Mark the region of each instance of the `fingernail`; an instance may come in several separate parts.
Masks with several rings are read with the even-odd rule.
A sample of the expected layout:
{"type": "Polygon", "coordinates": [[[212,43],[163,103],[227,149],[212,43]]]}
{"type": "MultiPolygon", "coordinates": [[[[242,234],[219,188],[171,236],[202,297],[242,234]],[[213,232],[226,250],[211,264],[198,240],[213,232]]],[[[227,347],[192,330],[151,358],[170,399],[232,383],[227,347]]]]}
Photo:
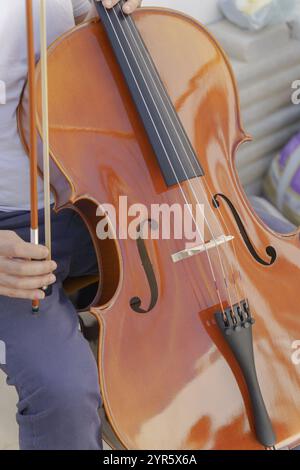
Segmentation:
{"type": "Polygon", "coordinates": [[[112,5],[112,4],[111,0],[105,0],[104,4],[106,5],[104,6],[111,7],[112,5]]]}
{"type": "Polygon", "coordinates": [[[56,276],[55,275],[51,275],[49,279],[51,284],[55,282],[56,280],[56,276]]]}
{"type": "Polygon", "coordinates": [[[53,261],[52,262],[52,269],[55,270],[57,269],[57,263],[53,261]]]}
{"type": "Polygon", "coordinates": [[[38,291],[35,295],[35,299],[37,300],[41,300],[45,298],[45,294],[41,291],[38,291]]]}

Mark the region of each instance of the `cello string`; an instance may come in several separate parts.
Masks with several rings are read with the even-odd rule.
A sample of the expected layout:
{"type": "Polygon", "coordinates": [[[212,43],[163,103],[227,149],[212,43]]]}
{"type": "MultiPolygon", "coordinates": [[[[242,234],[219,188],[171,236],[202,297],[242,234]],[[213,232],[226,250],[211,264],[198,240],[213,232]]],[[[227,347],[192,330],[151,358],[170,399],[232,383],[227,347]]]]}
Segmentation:
{"type": "Polygon", "coordinates": [[[41,64],[41,77],[42,99],[42,125],[43,147],[43,170],[44,192],[44,212],[45,234],[45,244],[49,251],[48,259],[51,259],[51,208],[50,185],[49,153],[49,128],[48,105],[48,82],[47,59],[47,47],[46,4],[45,0],[40,0],[40,32],[41,64]]]}
{"type": "MultiPolygon", "coordinates": [[[[135,33],[136,32],[135,28],[130,28],[129,22],[134,27],[134,23],[131,17],[127,15],[125,15],[121,7],[119,7],[125,23],[129,31],[144,63],[149,73],[150,77],[157,92],[160,96],[164,107],[166,111],[184,151],[189,162],[190,166],[196,177],[195,171],[185,147],[180,137],[177,129],[174,123],[171,118],[170,111],[175,115],[175,111],[172,106],[167,106],[161,95],[157,85],[151,73],[150,68],[150,62],[148,56],[145,58],[145,57],[140,48],[135,33]],[[146,61],[147,58],[149,62],[149,66],[146,61]]],[[[233,278],[234,287],[236,294],[238,303],[240,303],[240,296],[238,295],[238,291],[235,278],[233,266],[231,262],[230,266],[233,278]]],[[[215,211],[212,210],[211,212],[220,229],[222,234],[222,227],[220,222],[216,215],[215,211]]],[[[207,224],[209,228],[211,234],[215,241],[214,234],[209,222],[204,214],[204,216],[207,224]]],[[[238,259],[235,245],[234,240],[232,240],[234,255],[238,262],[238,259]]],[[[222,213],[220,213],[222,219],[226,230],[229,233],[228,227],[222,213]]],[[[204,181],[207,190],[210,194],[213,201],[214,198],[206,181],[204,181]]],[[[193,150],[191,144],[188,138],[185,139],[189,146],[192,152],[193,150]]],[[[167,98],[166,90],[162,87],[163,92],[166,98],[167,98]]],[[[203,186],[200,184],[201,191],[205,195],[203,186]]],[[[239,269],[237,269],[238,274],[241,281],[241,274],[239,269]]],[[[197,200],[197,197],[193,189],[192,190],[194,195],[197,200]]],[[[167,101],[168,105],[169,103],[168,99],[167,101]]]]}
{"type": "MultiPolygon", "coordinates": [[[[127,37],[123,29],[118,17],[115,8],[114,10],[114,14],[121,28],[124,37],[132,53],[132,55],[135,61],[144,80],[144,82],[148,90],[156,109],[159,116],[168,136],[172,146],[177,156],[177,159],[187,179],[187,174],[183,165],[182,164],[180,157],[174,144],[169,133],[164,121],[161,115],[153,97],[151,94],[146,82],[145,77],[135,56],[132,49],[127,37]]],[[[224,281],[225,285],[227,291],[231,306],[233,307],[230,290],[229,289],[224,267],[219,248],[217,242],[216,247],[219,260],[224,281]]],[[[204,214],[203,215],[210,232],[213,239],[216,242],[216,239],[208,221],[204,214]]],[[[200,202],[197,197],[192,186],[188,180],[189,185],[197,202],[200,202]]],[[[126,18],[124,14],[121,6],[119,4],[119,9],[127,25],[126,18]]],[[[151,78],[153,81],[155,87],[157,88],[153,78],[150,73],[151,78]]],[[[175,130],[181,142],[181,140],[174,125],[175,130]]],[[[140,55],[142,56],[140,49],[138,48],[140,55]]],[[[147,64],[145,63],[145,64],[149,72],[147,64]]],[[[204,240],[202,239],[202,240],[204,244],[204,240]]],[[[134,35],[133,38],[135,40],[134,35]]]]}
{"type": "MultiPolygon", "coordinates": [[[[150,111],[144,98],[142,92],[134,74],[118,35],[109,15],[106,8],[103,6],[104,10],[109,21],[118,43],[130,70],[132,77],[136,85],[144,104],[159,139],[163,148],[173,173],[181,192],[184,199],[186,203],[192,218],[194,220],[196,228],[204,245],[205,250],[212,275],[216,291],[223,315],[225,316],[224,308],[215,274],[210,257],[208,251],[207,247],[204,242],[204,240],[195,220],[194,216],[191,210],[182,187],[179,181],[175,170],[169,157],[162,140],[157,128],[156,127],[152,117],[150,111]]],[[[114,13],[116,11],[113,9],[114,13]]]]}

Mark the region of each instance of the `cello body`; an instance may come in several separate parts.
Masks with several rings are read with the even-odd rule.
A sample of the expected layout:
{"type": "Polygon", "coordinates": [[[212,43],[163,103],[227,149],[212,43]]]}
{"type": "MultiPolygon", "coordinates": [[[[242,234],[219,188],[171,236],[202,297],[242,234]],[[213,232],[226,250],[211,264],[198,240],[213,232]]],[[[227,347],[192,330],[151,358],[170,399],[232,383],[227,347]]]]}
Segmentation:
{"type": "MultiPolygon", "coordinates": [[[[105,212],[105,203],[116,207],[118,229],[120,196],[126,196],[128,206],[141,203],[150,210],[151,204],[183,204],[179,187],[166,185],[155,156],[101,23],[93,21],[78,27],[61,37],[48,49],[49,127],[53,190],[56,194],[56,210],[73,207],[85,221],[93,239],[98,259],[101,279],[96,297],[90,307],[100,326],[98,363],[102,396],[108,419],[122,445],[129,449],[264,449],[255,436],[252,410],[247,388],[237,363],[217,326],[214,315],[221,308],[209,264],[204,252],[175,263],[171,256],[185,249],[185,241],[173,238],[145,240],[142,247],[133,238],[101,240],[96,236],[98,222],[107,216],[109,226],[114,225],[105,212]]],[[[174,11],[144,7],[134,14],[135,21],[204,171],[205,175],[181,184],[190,204],[202,203],[210,226],[216,236],[231,235],[235,240],[210,251],[211,261],[222,302],[229,302],[219,258],[223,260],[232,297],[246,298],[256,322],[253,326],[253,346],[259,383],[276,436],[276,447],[293,447],[300,439],[300,366],[293,359],[296,341],[300,339],[299,285],[300,279],[300,247],[299,232],[284,236],[273,232],[255,215],[239,183],[234,160],[238,146],[249,139],[242,128],[237,88],[231,68],[221,48],[206,30],[194,20],[174,11]],[[214,195],[220,195],[216,206],[214,195]]],[[[20,110],[20,122],[26,122],[26,108],[24,103],[20,110]]],[[[37,121],[41,121],[41,95],[38,95],[37,121]]],[[[38,68],[37,91],[41,88],[38,68]]],[[[206,230],[206,241],[211,238],[206,230]]],[[[28,136],[24,127],[24,140],[28,136]]]]}

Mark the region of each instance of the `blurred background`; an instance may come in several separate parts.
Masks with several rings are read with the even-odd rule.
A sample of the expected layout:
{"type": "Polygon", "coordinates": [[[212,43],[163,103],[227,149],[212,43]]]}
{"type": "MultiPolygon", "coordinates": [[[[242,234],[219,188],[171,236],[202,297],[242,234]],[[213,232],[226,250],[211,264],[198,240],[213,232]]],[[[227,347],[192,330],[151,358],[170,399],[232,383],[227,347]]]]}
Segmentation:
{"type": "MultiPolygon", "coordinates": [[[[239,151],[237,157],[237,167],[241,181],[256,211],[272,229],[282,232],[289,232],[300,225],[300,105],[292,102],[293,87],[300,78],[300,0],[242,0],[238,1],[230,0],[219,1],[215,0],[144,0],[144,6],[162,6],[180,10],[187,13],[206,25],[217,38],[229,56],[237,78],[240,93],[243,122],[247,132],[253,136],[253,142],[243,146],[239,151]]],[[[13,388],[6,386],[4,374],[0,373],[0,449],[18,449],[17,427],[15,422],[16,394],[13,388]]]]}

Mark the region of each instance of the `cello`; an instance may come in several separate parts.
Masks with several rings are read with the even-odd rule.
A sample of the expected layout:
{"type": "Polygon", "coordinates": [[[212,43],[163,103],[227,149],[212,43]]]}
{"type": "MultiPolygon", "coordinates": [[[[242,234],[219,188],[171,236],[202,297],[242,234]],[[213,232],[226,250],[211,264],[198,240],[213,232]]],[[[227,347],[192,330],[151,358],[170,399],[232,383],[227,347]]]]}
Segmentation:
{"type": "MultiPolygon", "coordinates": [[[[195,20],[173,10],[143,7],[130,18],[121,11],[122,1],[111,10],[106,10],[101,3],[95,6],[100,18],[81,25],[56,40],[48,50],[49,141],[52,188],[55,194],[55,210],[71,208],[81,215],[93,239],[100,272],[98,291],[89,308],[99,324],[98,364],[102,396],[107,417],[121,444],[128,449],[247,449],[294,448],[300,440],[300,367],[292,362],[293,345],[300,337],[300,322],[297,304],[300,274],[299,231],[285,236],[272,232],[254,213],[240,184],[234,162],[237,148],[249,138],[242,127],[237,86],[228,59],[214,38],[195,20]],[[160,213],[151,216],[152,206],[186,209],[195,227],[198,243],[190,245],[184,237],[159,237],[160,213]],[[148,210],[134,227],[132,237],[118,236],[123,210],[119,202],[123,196],[131,208],[141,203],[148,210]],[[199,227],[195,212],[198,205],[202,207],[203,227],[199,227]],[[106,238],[99,236],[99,224],[106,227],[111,236],[106,238]],[[107,207],[115,207],[116,221],[112,220],[107,207]],[[153,237],[143,236],[147,228],[153,237]]],[[[42,136],[41,66],[36,71],[36,116],[38,132],[42,136]]],[[[23,141],[28,144],[29,136],[26,126],[28,112],[26,94],[18,112],[23,141]]]]}

